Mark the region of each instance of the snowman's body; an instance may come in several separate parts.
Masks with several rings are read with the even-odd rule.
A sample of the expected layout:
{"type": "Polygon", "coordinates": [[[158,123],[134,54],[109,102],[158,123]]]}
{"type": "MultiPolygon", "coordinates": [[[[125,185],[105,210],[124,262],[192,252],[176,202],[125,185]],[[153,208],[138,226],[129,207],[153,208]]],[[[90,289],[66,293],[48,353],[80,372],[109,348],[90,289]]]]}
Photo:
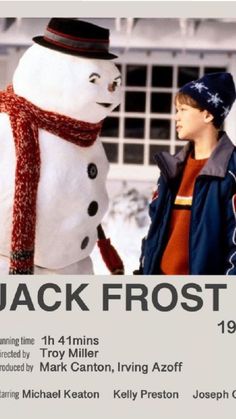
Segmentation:
{"type": "MultiPolygon", "coordinates": [[[[99,137],[90,148],[78,146],[41,129],[39,133],[40,155],[41,160],[40,173],[37,195],[35,255],[34,261],[36,266],[35,273],[46,273],[51,272],[79,274],[92,274],[92,264],[89,256],[97,240],[97,228],[107,210],[108,200],[105,183],[108,170],[108,162],[99,137]]],[[[96,123],[105,118],[109,112],[118,105],[120,97],[119,89],[112,90],[107,88],[113,81],[119,77],[119,71],[112,62],[103,60],[81,58],[68,55],[42,47],[34,44],[23,56],[15,72],[13,80],[13,86],[15,93],[25,98],[40,108],[65,115],[81,121],[96,123]]],[[[0,120],[0,253],[3,256],[0,265],[1,274],[8,269],[5,257],[9,257],[12,223],[13,204],[15,185],[15,170],[16,162],[14,142],[9,118],[7,114],[1,113],[0,120]]]]}

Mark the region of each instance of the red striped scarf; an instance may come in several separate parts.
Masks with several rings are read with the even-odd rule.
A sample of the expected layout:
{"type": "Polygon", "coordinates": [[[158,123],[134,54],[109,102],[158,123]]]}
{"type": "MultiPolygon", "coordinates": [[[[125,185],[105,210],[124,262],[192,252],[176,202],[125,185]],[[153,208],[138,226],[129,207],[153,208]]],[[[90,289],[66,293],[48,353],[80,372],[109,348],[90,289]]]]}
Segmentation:
{"type": "Polygon", "coordinates": [[[52,133],[76,145],[83,147],[90,147],[95,141],[100,132],[102,125],[102,121],[96,124],[87,123],[56,113],[43,110],[34,105],[26,99],[15,94],[11,85],[4,92],[0,92],[0,112],[6,112],[9,116],[15,144],[16,160],[15,183],[15,188],[13,210],[13,221],[11,239],[10,266],[9,274],[33,274],[34,270],[34,254],[36,222],[36,211],[37,189],[40,176],[40,151],[38,133],[39,128],[52,133]]]}

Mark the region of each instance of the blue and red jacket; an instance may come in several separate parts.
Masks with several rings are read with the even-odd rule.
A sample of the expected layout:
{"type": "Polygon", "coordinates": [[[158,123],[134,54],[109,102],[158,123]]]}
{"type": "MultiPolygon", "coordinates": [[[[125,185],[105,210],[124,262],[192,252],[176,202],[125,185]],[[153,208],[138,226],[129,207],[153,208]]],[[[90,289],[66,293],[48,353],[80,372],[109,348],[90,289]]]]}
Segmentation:
{"type": "MultiPolygon", "coordinates": [[[[226,134],[223,132],[215,149],[196,179],[194,188],[191,215],[189,237],[189,275],[236,275],[236,151],[235,147],[226,134]]],[[[177,155],[173,156],[166,152],[158,153],[155,157],[161,172],[155,196],[149,208],[151,223],[147,237],[143,241],[139,273],[148,275],[155,274],[160,274],[160,261],[168,239],[168,230],[171,212],[181,179],[183,168],[187,158],[192,148],[192,144],[188,143],[177,155]]]]}

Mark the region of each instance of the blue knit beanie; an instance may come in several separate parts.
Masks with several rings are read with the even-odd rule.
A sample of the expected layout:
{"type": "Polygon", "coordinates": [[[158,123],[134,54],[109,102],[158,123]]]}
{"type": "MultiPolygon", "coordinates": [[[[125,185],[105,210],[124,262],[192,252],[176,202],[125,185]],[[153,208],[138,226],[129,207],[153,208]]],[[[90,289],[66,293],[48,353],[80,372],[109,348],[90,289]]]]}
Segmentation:
{"type": "Polygon", "coordinates": [[[236,98],[236,93],[235,86],[232,75],[226,72],[219,72],[215,73],[210,73],[205,75],[201,78],[197,80],[189,82],[180,88],[179,92],[186,94],[195,100],[202,108],[207,110],[214,116],[214,120],[219,127],[221,125],[228,114],[236,98]]]}

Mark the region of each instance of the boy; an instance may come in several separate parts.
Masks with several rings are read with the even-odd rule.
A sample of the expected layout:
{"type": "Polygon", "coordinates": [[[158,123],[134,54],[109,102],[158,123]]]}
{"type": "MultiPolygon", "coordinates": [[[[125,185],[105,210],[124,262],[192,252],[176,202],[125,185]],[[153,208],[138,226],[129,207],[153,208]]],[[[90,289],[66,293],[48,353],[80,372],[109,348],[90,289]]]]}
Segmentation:
{"type": "Polygon", "coordinates": [[[224,72],[206,74],[198,80],[190,82],[183,86],[177,94],[175,100],[177,112],[175,117],[177,130],[179,139],[189,141],[186,145],[177,155],[173,156],[166,152],[158,153],[155,157],[161,172],[156,192],[150,207],[151,224],[147,237],[143,240],[140,269],[137,273],[146,274],[183,275],[187,274],[224,275],[231,275],[236,274],[236,150],[226,133],[219,130],[236,97],[235,86],[231,74],[224,72]]]}

